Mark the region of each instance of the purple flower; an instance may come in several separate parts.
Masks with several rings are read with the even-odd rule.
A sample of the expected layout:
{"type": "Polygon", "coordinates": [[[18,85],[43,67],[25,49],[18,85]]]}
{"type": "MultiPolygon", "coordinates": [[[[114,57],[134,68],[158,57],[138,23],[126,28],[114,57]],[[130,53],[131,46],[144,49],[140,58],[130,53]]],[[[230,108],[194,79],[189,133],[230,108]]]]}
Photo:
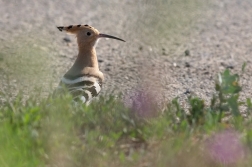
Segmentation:
{"type": "Polygon", "coordinates": [[[212,160],[218,163],[225,164],[225,165],[230,164],[235,164],[239,162],[239,160],[240,160],[245,157],[245,148],[243,144],[241,143],[239,134],[236,132],[231,130],[227,130],[216,134],[209,138],[207,141],[206,147],[210,156],[212,160]]]}
{"type": "Polygon", "coordinates": [[[154,116],[157,115],[157,102],[156,97],[152,92],[141,89],[142,90],[136,90],[132,96],[127,99],[125,103],[127,103],[126,105],[131,109],[133,114],[138,117],[143,118],[149,118],[154,116]]]}

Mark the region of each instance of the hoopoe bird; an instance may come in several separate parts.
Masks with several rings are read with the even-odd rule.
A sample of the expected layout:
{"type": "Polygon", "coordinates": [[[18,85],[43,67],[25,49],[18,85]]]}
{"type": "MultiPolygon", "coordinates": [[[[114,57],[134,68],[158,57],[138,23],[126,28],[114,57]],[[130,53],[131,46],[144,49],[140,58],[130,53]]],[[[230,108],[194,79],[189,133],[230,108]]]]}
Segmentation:
{"type": "Polygon", "coordinates": [[[100,38],[110,38],[118,40],[125,42],[124,40],[110,35],[100,33],[97,29],[88,25],[72,25],[65,27],[56,27],[61,31],[65,31],[70,33],[76,35],[77,39],[78,46],[79,52],[76,60],[73,65],[66,73],[61,80],[57,89],[56,88],[56,93],[61,92],[62,89],[69,91],[72,95],[75,101],[79,100],[85,104],[89,104],[93,98],[98,95],[101,90],[104,79],[104,75],[99,69],[97,57],[95,47],[96,44],[100,38]]]}

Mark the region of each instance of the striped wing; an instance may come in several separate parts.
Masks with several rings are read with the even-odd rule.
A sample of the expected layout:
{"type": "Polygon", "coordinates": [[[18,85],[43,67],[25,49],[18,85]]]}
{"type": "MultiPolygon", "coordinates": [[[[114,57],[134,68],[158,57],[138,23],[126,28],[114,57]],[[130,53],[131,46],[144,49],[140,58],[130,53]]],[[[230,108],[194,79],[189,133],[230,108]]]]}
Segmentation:
{"type": "Polygon", "coordinates": [[[101,90],[102,85],[100,80],[98,78],[89,76],[84,76],[74,79],[70,79],[63,77],[57,89],[57,92],[65,89],[69,91],[72,95],[75,101],[80,101],[84,103],[89,104],[93,98],[97,96],[101,90]]]}

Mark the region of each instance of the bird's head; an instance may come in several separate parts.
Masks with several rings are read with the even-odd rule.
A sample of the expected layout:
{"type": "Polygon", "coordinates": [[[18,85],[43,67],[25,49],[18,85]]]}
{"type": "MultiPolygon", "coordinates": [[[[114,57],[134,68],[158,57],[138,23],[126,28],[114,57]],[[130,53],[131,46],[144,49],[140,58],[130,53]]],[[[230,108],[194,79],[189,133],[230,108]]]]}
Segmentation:
{"type": "Polygon", "coordinates": [[[77,40],[79,47],[84,47],[84,48],[88,47],[93,47],[96,43],[99,38],[110,38],[118,40],[125,42],[124,40],[113,36],[101,33],[96,29],[95,28],[88,25],[69,25],[71,26],[63,27],[56,27],[61,31],[65,31],[76,35],[77,39],[77,40]]]}

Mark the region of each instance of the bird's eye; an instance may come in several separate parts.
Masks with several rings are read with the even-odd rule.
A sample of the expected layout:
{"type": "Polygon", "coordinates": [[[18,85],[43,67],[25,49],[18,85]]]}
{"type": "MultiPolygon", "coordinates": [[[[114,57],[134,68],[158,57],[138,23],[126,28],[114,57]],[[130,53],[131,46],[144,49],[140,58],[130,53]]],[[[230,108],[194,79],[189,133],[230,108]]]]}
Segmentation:
{"type": "Polygon", "coordinates": [[[87,32],[87,36],[90,36],[91,34],[91,32],[87,32]]]}

